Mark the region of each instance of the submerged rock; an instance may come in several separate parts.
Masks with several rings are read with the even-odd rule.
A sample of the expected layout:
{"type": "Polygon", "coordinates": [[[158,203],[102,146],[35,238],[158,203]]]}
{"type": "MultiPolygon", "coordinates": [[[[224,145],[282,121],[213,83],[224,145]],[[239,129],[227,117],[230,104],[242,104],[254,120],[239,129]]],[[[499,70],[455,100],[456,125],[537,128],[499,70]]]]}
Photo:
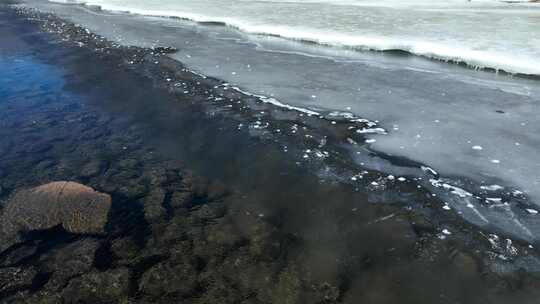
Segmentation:
{"type": "Polygon", "coordinates": [[[167,262],[163,262],[154,266],[145,272],[142,277],[139,288],[143,293],[155,297],[159,297],[165,294],[173,294],[177,296],[189,296],[197,287],[197,273],[191,264],[187,263],[174,264],[167,262]]]}
{"type": "Polygon", "coordinates": [[[172,195],[171,196],[170,204],[172,208],[187,208],[191,207],[191,206],[193,195],[189,190],[181,190],[179,191],[174,191],[172,195]]]}
{"type": "Polygon", "coordinates": [[[38,248],[36,244],[25,244],[25,245],[14,249],[7,253],[6,253],[4,257],[0,259],[0,267],[10,266],[21,262],[30,257],[36,253],[38,248]]]}
{"type": "Polygon", "coordinates": [[[301,284],[298,274],[294,269],[286,269],[279,274],[278,280],[271,295],[273,299],[272,303],[277,303],[290,304],[299,303],[300,292],[301,284]]]}
{"type": "Polygon", "coordinates": [[[61,181],[49,183],[35,188],[19,191],[8,200],[1,216],[0,243],[0,252],[21,240],[22,233],[30,231],[49,229],[60,225],[68,232],[79,234],[97,234],[104,233],[112,200],[109,195],[98,192],[91,188],[74,182],[61,181]]]}
{"type": "Polygon", "coordinates": [[[34,269],[30,268],[29,269],[25,269],[17,267],[1,268],[0,271],[0,293],[7,292],[31,286],[33,280],[37,273],[34,269]]]}
{"type": "Polygon", "coordinates": [[[102,171],[105,166],[105,162],[97,160],[93,160],[86,164],[82,169],[80,173],[81,176],[86,178],[93,177],[99,175],[102,171]]]}
{"type": "Polygon", "coordinates": [[[159,220],[164,218],[166,214],[166,211],[163,205],[165,198],[165,192],[160,188],[156,188],[151,191],[144,199],[144,213],[145,219],[149,222],[155,222],[159,220]]]}
{"type": "Polygon", "coordinates": [[[120,268],[102,272],[94,271],[76,278],[72,279],[62,293],[63,303],[121,303],[126,302],[129,290],[129,280],[130,274],[128,268],[120,268]]]}
{"type": "Polygon", "coordinates": [[[111,244],[110,250],[115,260],[118,265],[128,265],[135,261],[140,253],[140,249],[138,245],[129,237],[118,239],[112,241],[111,244]]]}
{"type": "Polygon", "coordinates": [[[83,239],[53,250],[45,256],[41,258],[41,263],[42,269],[48,273],[52,273],[47,285],[50,289],[57,290],[61,287],[65,286],[68,281],[73,277],[89,272],[92,268],[99,244],[98,240],[88,238],[87,239],[83,239]]]}

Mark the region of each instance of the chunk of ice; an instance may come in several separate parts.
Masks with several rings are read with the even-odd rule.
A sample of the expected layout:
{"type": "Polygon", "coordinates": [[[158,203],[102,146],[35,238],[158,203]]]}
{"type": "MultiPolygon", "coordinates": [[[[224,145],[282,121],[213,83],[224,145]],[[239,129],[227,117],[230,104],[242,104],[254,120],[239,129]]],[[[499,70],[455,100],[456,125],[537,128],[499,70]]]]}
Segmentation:
{"type": "Polygon", "coordinates": [[[525,209],[529,214],[531,214],[535,215],[539,213],[540,212],[534,209],[527,209],[529,208],[525,209]]]}

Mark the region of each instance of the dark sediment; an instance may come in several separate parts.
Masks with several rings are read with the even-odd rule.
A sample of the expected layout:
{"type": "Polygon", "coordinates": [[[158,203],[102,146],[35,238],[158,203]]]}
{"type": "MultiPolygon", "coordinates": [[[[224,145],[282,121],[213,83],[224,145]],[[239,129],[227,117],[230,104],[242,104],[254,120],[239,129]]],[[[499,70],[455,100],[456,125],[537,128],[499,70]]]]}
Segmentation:
{"type": "MultiPolygon", "coordinates": [[[[359,190],[332,177],[349,170],[342,165],[345,153],[331,144],[352,136],[349,122],[338,121],[338,128],[330,127],[330,121],[277,109],[229,89],[217,80],[194,75],[179,63],[164,55],[175,51],[165,48],[146,49],[121,47],[53,16],[2,9],[1,48],[7,56],[35,57],[39,62],[62,68],[60,90],[50,84],[37,97],[26,91],[0,104],[0,197],[5,214],[10,201],[22,191],[56,180],[76,181],[111,196],[112,202],[104,235],[93,230],[71,229],[61,221],[32,227],[0,254],[0,301],[8,303],[412,303],[537,303],[540,281],[533,273],[521,271],[495,272],[490,267],[498,262],[492,255],[503,254],[506,247],[492,248],[485,238],[455,217],[430,212],[430,205],[438,203],[414,184],[393,185],[382,182],[382,173],[369,172],[359,190]],[[282,151],[285,144],[290,154],[319,146],[324,137],[330,156],[325,163],[314,158],[301,164],[282,151]],[[453,239],[440,239],[440,225],[455,226],[453,239]],[[270,131],[295,129],[301,136],[292,137],[270,131]],[[373,180],[380,180],[379,188],[370,187],[375,199],[365,191],[373,180]],[[216,104],[208,97],[222,97],[227,103],[216,104]],[[330,177],[322,179],[311,172],[322,172],[330,177]],[[331,165],[341,169],[323,170],[331,165]]],[[[528,249],[517,243],[520,253],[528,249]]]]}

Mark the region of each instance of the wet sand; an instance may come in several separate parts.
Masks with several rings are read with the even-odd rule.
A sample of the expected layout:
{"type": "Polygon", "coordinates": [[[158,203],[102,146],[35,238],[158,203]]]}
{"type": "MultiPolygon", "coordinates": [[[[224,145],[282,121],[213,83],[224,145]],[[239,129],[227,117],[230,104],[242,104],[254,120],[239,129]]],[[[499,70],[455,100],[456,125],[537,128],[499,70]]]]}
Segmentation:
{"type": "Polygon", "coordinates": [[[1,8],[0,63],[2,69],[0,95],[0,200],[7,201],[16,191],[58,180],[76,181],[113,196],[106,235],[73,235],[60,228],[28,233],[25,240],[0,254],[0,276],[5,283],[0,284],[0,302],[16,303],[222,303],[537,303],[540,279],[527,262],[539,254],[518,241],[509,245],[502,235],[497,241],[441,208],[439,200],[413,182],[395,182],[380,172],[368,171],[353,184],[348,177],[359,170],[346,161],[347,153],[337,143],[347,137],[350,121],[337,121],[343,128],[329,128],[332,122],[264,104],[255,98],[228,89],[221,81],[194,74],[164,54],[171,50],[120,47],[53,16],[1,8]],[[307,151],[320,146],[324,137],[323,158],[307,151]],[[302,161],[293,156],[306,154],[302,161]]]}

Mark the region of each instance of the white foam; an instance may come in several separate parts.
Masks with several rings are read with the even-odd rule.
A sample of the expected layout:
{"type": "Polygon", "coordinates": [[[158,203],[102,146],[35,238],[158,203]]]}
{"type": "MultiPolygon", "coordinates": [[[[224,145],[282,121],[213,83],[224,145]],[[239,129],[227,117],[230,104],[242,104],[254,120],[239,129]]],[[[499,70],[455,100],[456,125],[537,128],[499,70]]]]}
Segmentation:
{"type": "Polygon", "coordinates": [[[232,86],[225,84],[224,86],[230,87],[231,88],[245,95],[255,97],[257,98],[264,103],[267,103],[275,105],[275,106],[303,113],[310,115],[314,115],[318,116],[320,115],[319,113],[305,108],[297,107],[285,104],[274,98],[265,96],[263,95],[254,94],[243,90],[238,87],[232,86]]]}
{"type": "MultiPolygon", "coordinates": [[[[463,63],[476,68],[489,68],[514,73],[540,75],[540,49],[528,40],[535,39],[535,33],[516,34],[513,38],[516,42],[510,41],[505,45],[501,45],[501,41],[490,41],[493,32],[502,32],[500,28],[493,28],[488,32],[484,32],[483,25],[471,28],[469,32],[456,30],[453,18],[459,22],[462,11],[452,12],[454,3],[425,1],[418,3],[405,1],[405,7],[395,1],[385,2],[395,8],[402,8],[394,12],[400,16],[392,16],[392,11],[378,17],[388,19],[384,29],[377,23],[370,22],[354,24],[361,20],[378,15],[376,10],[371,17],[369,12],[359,12],[357,17],[347,15],[340,6],[332,6],[333,2],[323,1],[319,4],[327,9],[328,19],[333,22],[321,27],[311,15],[318,16],[313,7],[302,7],[300,14],[286,13],[275,8],[281,2],[271,1],[267,3],[250,4],[246,2],[227,4],[213,0],[201,2],[195,1],[186,1],[179,3],[171,1],[139,1],[117,0],[87,0],[85,4],[99,6],[105,10],[125,12],[147,16],[174,17],[200,22],[221,23],[249,34],[276,36],[293,40],[306,41],[328,46],[351,48],[359,50],[381,51],[398,50],[421,56],[444,61],[463,63]],[[430,27],[438,27],[440,33],[430,34],[428,30],[416,32],[406,29],[416,22],[415,15],[429,20],[429,14],[440,14],[440,12],[429,12],[410,9],[418,4],[431,7],[445,6],[444,18],[430,27]],[[403,19],[411,18],[407,24],[392,24],[396,17],[403,19]],[[261,14],[254,16],[257,11],[261,14]],[[516,47],[523,48],[516,51],[516,47]]],[[[478,14],[478,7],[486,4],[474,2],[474,6],[458,6],[466,12],[478,14]]],[[[361,1],[341,3],[354,6],[364,5],[368,8],[385,5],[361,1]]],[[[500,14],[517,14],[511,10],[504,11],[504,7],[491,13],[494,18],[500,18],[500,14]]],[[[83,0],[53,0],[58,2],[71,3],[83,3],[83,0]]]]}

